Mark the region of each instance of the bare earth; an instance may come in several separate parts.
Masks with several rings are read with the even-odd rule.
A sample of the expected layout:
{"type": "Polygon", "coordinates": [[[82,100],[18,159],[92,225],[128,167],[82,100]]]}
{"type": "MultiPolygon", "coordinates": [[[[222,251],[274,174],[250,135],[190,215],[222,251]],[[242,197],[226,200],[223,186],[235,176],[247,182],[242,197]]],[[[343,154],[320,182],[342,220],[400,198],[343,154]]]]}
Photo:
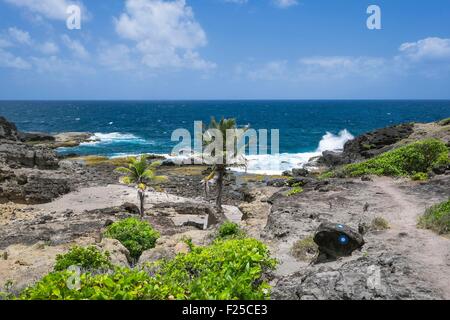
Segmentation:
{"type": "Polygon", "coordinates": [[[379,236],[385,241],[392,243],[398,252],[408,257],[420,266],[422,266],[418,271],[424,279],[428,281],[441,291],[445,299],[450,299],[450,240],[431,231],[417,228],[417,223],[418,219],[430,205],[430,203],[413,195],[406,193],[398,187],[398,183],[394,180],[387,178],[377,178],[374,182],[374,186],[387,195],[391,201],[387,204],[390,210],[386,210],[384,217],[390,222],[391,229],[379,236]],[[404,233],[408,235],[399,239],[397,236],[404,233]]]}

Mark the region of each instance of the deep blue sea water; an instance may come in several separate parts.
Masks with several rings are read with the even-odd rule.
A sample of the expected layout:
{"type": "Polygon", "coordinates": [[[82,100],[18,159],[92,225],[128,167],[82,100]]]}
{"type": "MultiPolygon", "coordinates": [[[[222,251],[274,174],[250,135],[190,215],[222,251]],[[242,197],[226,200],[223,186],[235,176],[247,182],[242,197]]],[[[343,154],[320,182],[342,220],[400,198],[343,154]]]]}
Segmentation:
{"type": "MultiPolygon", "coordinates": [[[[59,150],[63,152],[76,152],[82,154],[94,154],[111,156],[146,153],[169,154],[176,143],[170,140],[173,129],[184,128],[193,131],[193,121],[198,120],[208,123],[211,117],[236,117],[240,125],[250,124],[254,129],[280,129],[280,152],[295,155],[299,158],[293,162],[305,161],[298,155],[316,152],[322,140],[322,146],[336,144],[337,148],[350,137],[349,133],[355,136],[371,130],[395,124],[413,121],[428,122],[450,117],[450,101],[329,101],[316,101],[151,101],[147,102],[143,101],[40,101],[36,102],[0,101],[0,115],[16,123],[19,129],[25,131],[38,131],[55,133],[74,131],[86,131],[95,133],[102,141],[95,143],[89,143],[72,150],[59,150]]],[[[257,167],[261,169],[268,160],[264,159],[257,167]]]]}

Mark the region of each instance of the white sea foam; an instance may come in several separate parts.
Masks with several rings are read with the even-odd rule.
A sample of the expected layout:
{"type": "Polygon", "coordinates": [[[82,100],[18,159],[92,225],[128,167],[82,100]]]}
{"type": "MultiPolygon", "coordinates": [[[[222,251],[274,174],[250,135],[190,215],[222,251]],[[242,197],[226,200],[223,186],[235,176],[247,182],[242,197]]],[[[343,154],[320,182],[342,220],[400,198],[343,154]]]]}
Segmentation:
{"type": "Polygon", "coordinates": [[[95,133],[88,141],[81,144],[82,145],[108,144],[121,142],[136,143],[144,143],[147,141],[143,139],[132,134],[126,133],[122,133],[114,132],[112,133],[95,133]]]}
{"type": "MultiPolygon", "coordinates": [[[[354,136],[347,130],[342,130],[337,135],[327,132],[320,141],[316,150],[311,152],[297,153],[286,153],[275,155],[253,155],[247,156],[248,163],[247,172],[254,174],[276,175],[281,174],[285,171],[303,167],[311,158],[319,156],[325,151],[342,151],[344,146],[347,141],[354,139],[354,136]]],[[[132,134],[114,133],[103,134],[97,132],[92,138],[92,142],[86,142],[91,144],[104,143],[125,142],[136,143],[146,143],[146,141],[132,134]]],[[[174,160],[180,160],[192,158],[192,156],[173,156],[165,154],[160,154],[166,158],[174,160]]],[[[121,153],[117,153],[112,157],[137,156],[136,154],[121,153]]],[[[234,171],[239,172],[245,171],[245,169],[235,167],[234,171]]]]}
{"type": "MultiPolygon", "coordinates": [[[[274,155],[263,155],[247,156],[248,164],[247,173],[260,174],[276,175],[281,174],[285,171],[303,167],[310,159],[321,155],[325,151],[334,151],[338,152],[343,150],[345,143],[350,140],[354,139],[354,137],[347,129],[340,131],[338,136],[328,132],[324,135],[319,143],[318,147],[314,152],[294,153],[296,154],[289,153],[274,155]]],[[[240,172],[245,171],[242,169],[236,169],[234,170],[240,172]]]]}

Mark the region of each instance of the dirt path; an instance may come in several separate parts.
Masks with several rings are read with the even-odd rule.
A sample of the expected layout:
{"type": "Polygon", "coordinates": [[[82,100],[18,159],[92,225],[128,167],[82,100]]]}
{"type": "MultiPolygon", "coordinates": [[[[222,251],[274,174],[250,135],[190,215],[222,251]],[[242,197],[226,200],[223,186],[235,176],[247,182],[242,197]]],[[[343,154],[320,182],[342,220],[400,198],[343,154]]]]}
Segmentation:
{"type": "Polygon", "coordinates": [[[418,229],[417,224],[418,217],[423,214],[426,208],[430,203],[400,189],[397,182],[388,178],[379,178],[374,181],[374,185],[383,193],[389,197],[392,202],[388,204],[391,210],[385,213],[384,217],[388,220],[391,226],[391,230],[380,235],[384,240],[389,242],[396,250],[408,257],[419,265],[423,278],[433,284],[433,286],[441,290],[444,298],[450,299],[450,239],[442,237],[430,231],[418,229]]]}

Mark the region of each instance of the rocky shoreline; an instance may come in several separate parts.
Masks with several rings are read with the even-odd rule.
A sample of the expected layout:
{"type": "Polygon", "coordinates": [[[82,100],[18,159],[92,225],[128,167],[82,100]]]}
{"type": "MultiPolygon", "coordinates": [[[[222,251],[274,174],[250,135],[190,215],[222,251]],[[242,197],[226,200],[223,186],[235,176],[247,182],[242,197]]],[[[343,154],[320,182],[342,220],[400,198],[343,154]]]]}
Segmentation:
{"type": "MultiPolygon", "coordinates": [[[[417,182],[406,179],[375,177],[320,179],[318,174],[304,169],[294,170],[283,177],[248,175],[230,175],[225,184],[225,213],[229,219],[238,222],[249,235],[261,240],[269,246],[273,255],[279,262],[277,270],[267,275],[271,282],[273,299],[450,299],[450,240],[416,227],[417,218],[431,205],[450,198],[450,167],[435,170],[428,181],[417,182]],[[300,240],[313,236],[323,223],[343,225],[360,232],[365,241],[351,255],[312,265],[312,259],[299,259],[292,254],[292,246],[300,240]],[[382,218],[389,222],[390,229],[378,230],[372,226],[376,218],[382,218]],[[289,193],[294,188],[301,188],[301,192],[289,193]]],[[[15,293],[32,284],[52,269],[55,256],[75,244],[84,245],[92,244],[112,253],[112,258],[117,264],[128,265],[129,253],[118,241],[102,239],[101,232],[108,224],[137,214],[135,189],[119,184],[119,175],[113,171],[122,160],[87,161],[78,157],[60,158],[53,149],[63,146],[71,147],[91,138],[90,133],[69,133],[53,136],[41,133],[20,133],[12,123],[0,117],[0,292],[4,289],[6,283],[12,283],[15,293]]],[[[212,195],[205,195],[201,186],[201,181],[207,168],[203,166],[162,166],[158,172],[168,177],[167,182],[156,185],[146,198],[146,219],[162,234],[155,249],[144,252],[137,264],[172,256],[187,249],[182,239],[189,238],[197,245],[211,244],[215,230],[206,228],[208,218],[213,215],[212,195]]],[[[312,159],[308,167],[313,167],[320,172],[339,165],[362,161],[411,142],[430,137],[439,139],[450,146],[450,124],[431,123],[427,124],[406,124],[382,129],[360,136],[346,144],[342,153],[325,152],[320,158],[312,159]]]]}

